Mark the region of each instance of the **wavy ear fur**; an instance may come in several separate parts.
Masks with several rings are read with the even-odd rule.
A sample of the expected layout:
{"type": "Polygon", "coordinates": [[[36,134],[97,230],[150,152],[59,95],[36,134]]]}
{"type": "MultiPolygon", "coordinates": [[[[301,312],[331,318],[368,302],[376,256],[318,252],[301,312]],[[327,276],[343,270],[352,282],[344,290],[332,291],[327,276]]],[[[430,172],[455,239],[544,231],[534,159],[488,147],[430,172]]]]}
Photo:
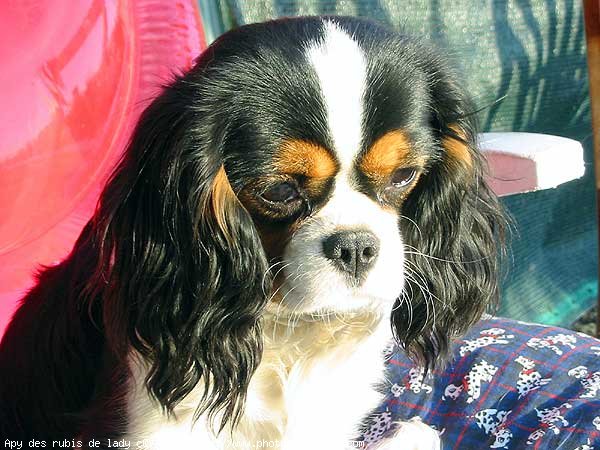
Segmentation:
{"type": "Polygon", "coordinates": [[[267,264],[260,240],[249,215],[236,198],[226,175],[221,132],[213,125],[214,117],[197,107],[199,92],[192,82],[180,79],[165,91],[143,114],[125,158],[117,169],[103,194],[94,225],[101,261],[91,286],[92,292],[102,285],[103,318],[109,345],[116,354],[124,357],[129,343],[152,364],[146,383],[150,391],[168,412],[190,392],[202,377],[205,390],[196,414],[208,413],[210,420],[222,412],[220,428],[230,420],[236,421],[239,417],[249,380],[260,360],[262,347],[258,319],[265,302],[264,285],[267,264]]]}
{"type": "MultiPolygon", "coordinates": [[[[502,243],[506,220],[498,201],[485,182],[486,164],[476,145],[476,125],[472,105],[448,71],[441,70],[435,74],[430,74],[431,98],[431,126],[438,144],[437,156],[403,206],[402,213],[407,219],[401,221],[401,228],[406,247],[406,269],[407,283],[403,296],[397,303],[392,314],[393,327],[396,337],[416,360],[428,368],[434,367],[446,355],[450,341],[464,333],[483,313],[487,307],[496,303],[498,296],[498,284],[499,247],[502,243]]],[[[431,67],[440,67],[441,63],[431,67]]]]}

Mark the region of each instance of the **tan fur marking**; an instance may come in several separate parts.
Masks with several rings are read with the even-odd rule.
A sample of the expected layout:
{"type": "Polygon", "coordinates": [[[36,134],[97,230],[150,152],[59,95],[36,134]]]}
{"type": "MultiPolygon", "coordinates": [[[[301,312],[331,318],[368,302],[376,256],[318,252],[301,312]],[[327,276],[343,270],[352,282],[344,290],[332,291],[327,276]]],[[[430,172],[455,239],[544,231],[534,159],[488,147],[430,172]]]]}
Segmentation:
{"type": "Polygon", "coordinates": [[[312,178],[329,178],[335,175],[338,169],[338,165],[334,158],[326,149],[319,145],[307,141],[299,140],[288,140],[283,143],[280,148],[278,153],[275,157],[275,163],[279,171],[283,173],[303,175],[312,178]]]}
{"type": "Polygon", "coordinates": [[[363,172],[368,176],[375,178],[381,178],[389,176],[395,170],[403,165],[403,163],[407,158],[410,151],[410,141],[404,132],[400,130],[395,130],[387,133],[378,139],[369,149],[362,159],[360,166],[363,172]]]}
{"type": "Polygon", "coordinates": [[[223,166],[221,166],[213,182],[211,200],[212,209],[218,226],[228,239],[230,238],[230,233],[227,224],[227,217],[233,213],[235,206],[238,201],[237,197],[233,191],[226,174],[223,166]]]}
{"type": "Polygon", "coordinates": [[[472,158],[467,144],[466,143],[466,135],[460,127],[456,125],[450,125],[449,127],[460,139],[460,140],[450,136],[445,137],[442,142],[444,147],[450,156],[456,161],[463,164],[465,166],[470,169],[472,166],[472,158]]]}

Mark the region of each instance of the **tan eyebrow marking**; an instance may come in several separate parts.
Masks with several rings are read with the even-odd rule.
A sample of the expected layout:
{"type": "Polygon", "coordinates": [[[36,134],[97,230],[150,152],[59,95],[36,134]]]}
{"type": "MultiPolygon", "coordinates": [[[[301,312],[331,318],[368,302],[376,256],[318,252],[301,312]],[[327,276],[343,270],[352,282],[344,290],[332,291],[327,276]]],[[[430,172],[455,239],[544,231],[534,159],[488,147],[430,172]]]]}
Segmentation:
{"type": "Polygon", "coordinates": [[[449,125],[449,129],[457,135],[461,139],[457,139],[452,136],[443,137],[442,144],[450,156],[456,161],[462,164],[468,168],[472,168],[472,158],[468,144],[466,142],[466,133],[457,125],[449,125]]]}
{"type": "Polygon", "coordinates": [[[284,173],[302,175],[312,178],[329,178],[335,175],[339,169],[338,164],[334,158],[327,149],[317,144],[303,140],[293,139],[285,141],[280,147],[278,152],[275,156],[275,164],[278,170],[284,173]]]}
{"type": "Polygon", "coordinates": [[[402,166],[407,159],[410,152],[410,141],[406,134],[401,130],[394,130],[385,134],[381,137],[371,146],[363,157],[360,163],[360,169],[368,176],[375,178],[383,178],[389,176],[393,171],[402,166]]]}

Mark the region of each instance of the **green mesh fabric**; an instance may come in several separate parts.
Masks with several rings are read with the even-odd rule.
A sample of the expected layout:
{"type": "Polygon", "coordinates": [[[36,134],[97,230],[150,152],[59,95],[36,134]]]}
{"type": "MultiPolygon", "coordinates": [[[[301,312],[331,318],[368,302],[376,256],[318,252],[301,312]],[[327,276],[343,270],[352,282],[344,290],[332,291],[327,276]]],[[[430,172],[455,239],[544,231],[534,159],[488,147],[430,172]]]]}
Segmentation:
{"type": "Polygon", "coordinates": [[[477,103],[481,107],[480,122],[484,131],[525,131],[561,135],[582,141],[586,150],[586,177],[551,190],[515,195],[504,199],[504,203],[515,220],[517,232],[513,234],[499,313],[506,316],[550,324],[568,325],[595,302],[597,294],[597,253],[595,195],[592,159],[592,144],[582,3],[578,0],[491,1],[477,2],[470,0],[342,0],[335,1],[242,0],[199,0],[209,39],[234,26],[285,16],[324,14],[340,14],[372,18],[410,34],[421,35],[448,49],[449,56],[463,72],[465,80],[477,103]]]}

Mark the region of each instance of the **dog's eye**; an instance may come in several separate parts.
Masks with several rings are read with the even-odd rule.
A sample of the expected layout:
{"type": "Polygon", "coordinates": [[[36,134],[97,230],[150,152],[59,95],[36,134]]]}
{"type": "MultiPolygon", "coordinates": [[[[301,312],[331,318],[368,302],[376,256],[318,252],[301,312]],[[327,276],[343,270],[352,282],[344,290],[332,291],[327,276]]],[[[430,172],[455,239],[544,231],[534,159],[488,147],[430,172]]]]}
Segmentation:
{"type": "Polygon", "coordinates": [[[262,193],[261,196],[266,200],[273,203],[288,203],[298,198],[299,198],[299,193],[295,186],[288,182],[282,182],[271,187],[262,193]]]}
{"type": "Polygon", "coordinates": [[[414,179],[416,175],[416,169],[408,167],[409,168],[400,168],[394,171],[390,179],[390,184],[394,187],[399,188],[404,187],[411,183],[414,179]]]}
{"type": "Polygon", "coordinates": [[[414,167],[398,168],[391,174],[388,185],[384,187],[380,197],[385,201],[394,204],[404,199],[409,191],[409,187],[417,177],[418,169],[414,167]]]}

